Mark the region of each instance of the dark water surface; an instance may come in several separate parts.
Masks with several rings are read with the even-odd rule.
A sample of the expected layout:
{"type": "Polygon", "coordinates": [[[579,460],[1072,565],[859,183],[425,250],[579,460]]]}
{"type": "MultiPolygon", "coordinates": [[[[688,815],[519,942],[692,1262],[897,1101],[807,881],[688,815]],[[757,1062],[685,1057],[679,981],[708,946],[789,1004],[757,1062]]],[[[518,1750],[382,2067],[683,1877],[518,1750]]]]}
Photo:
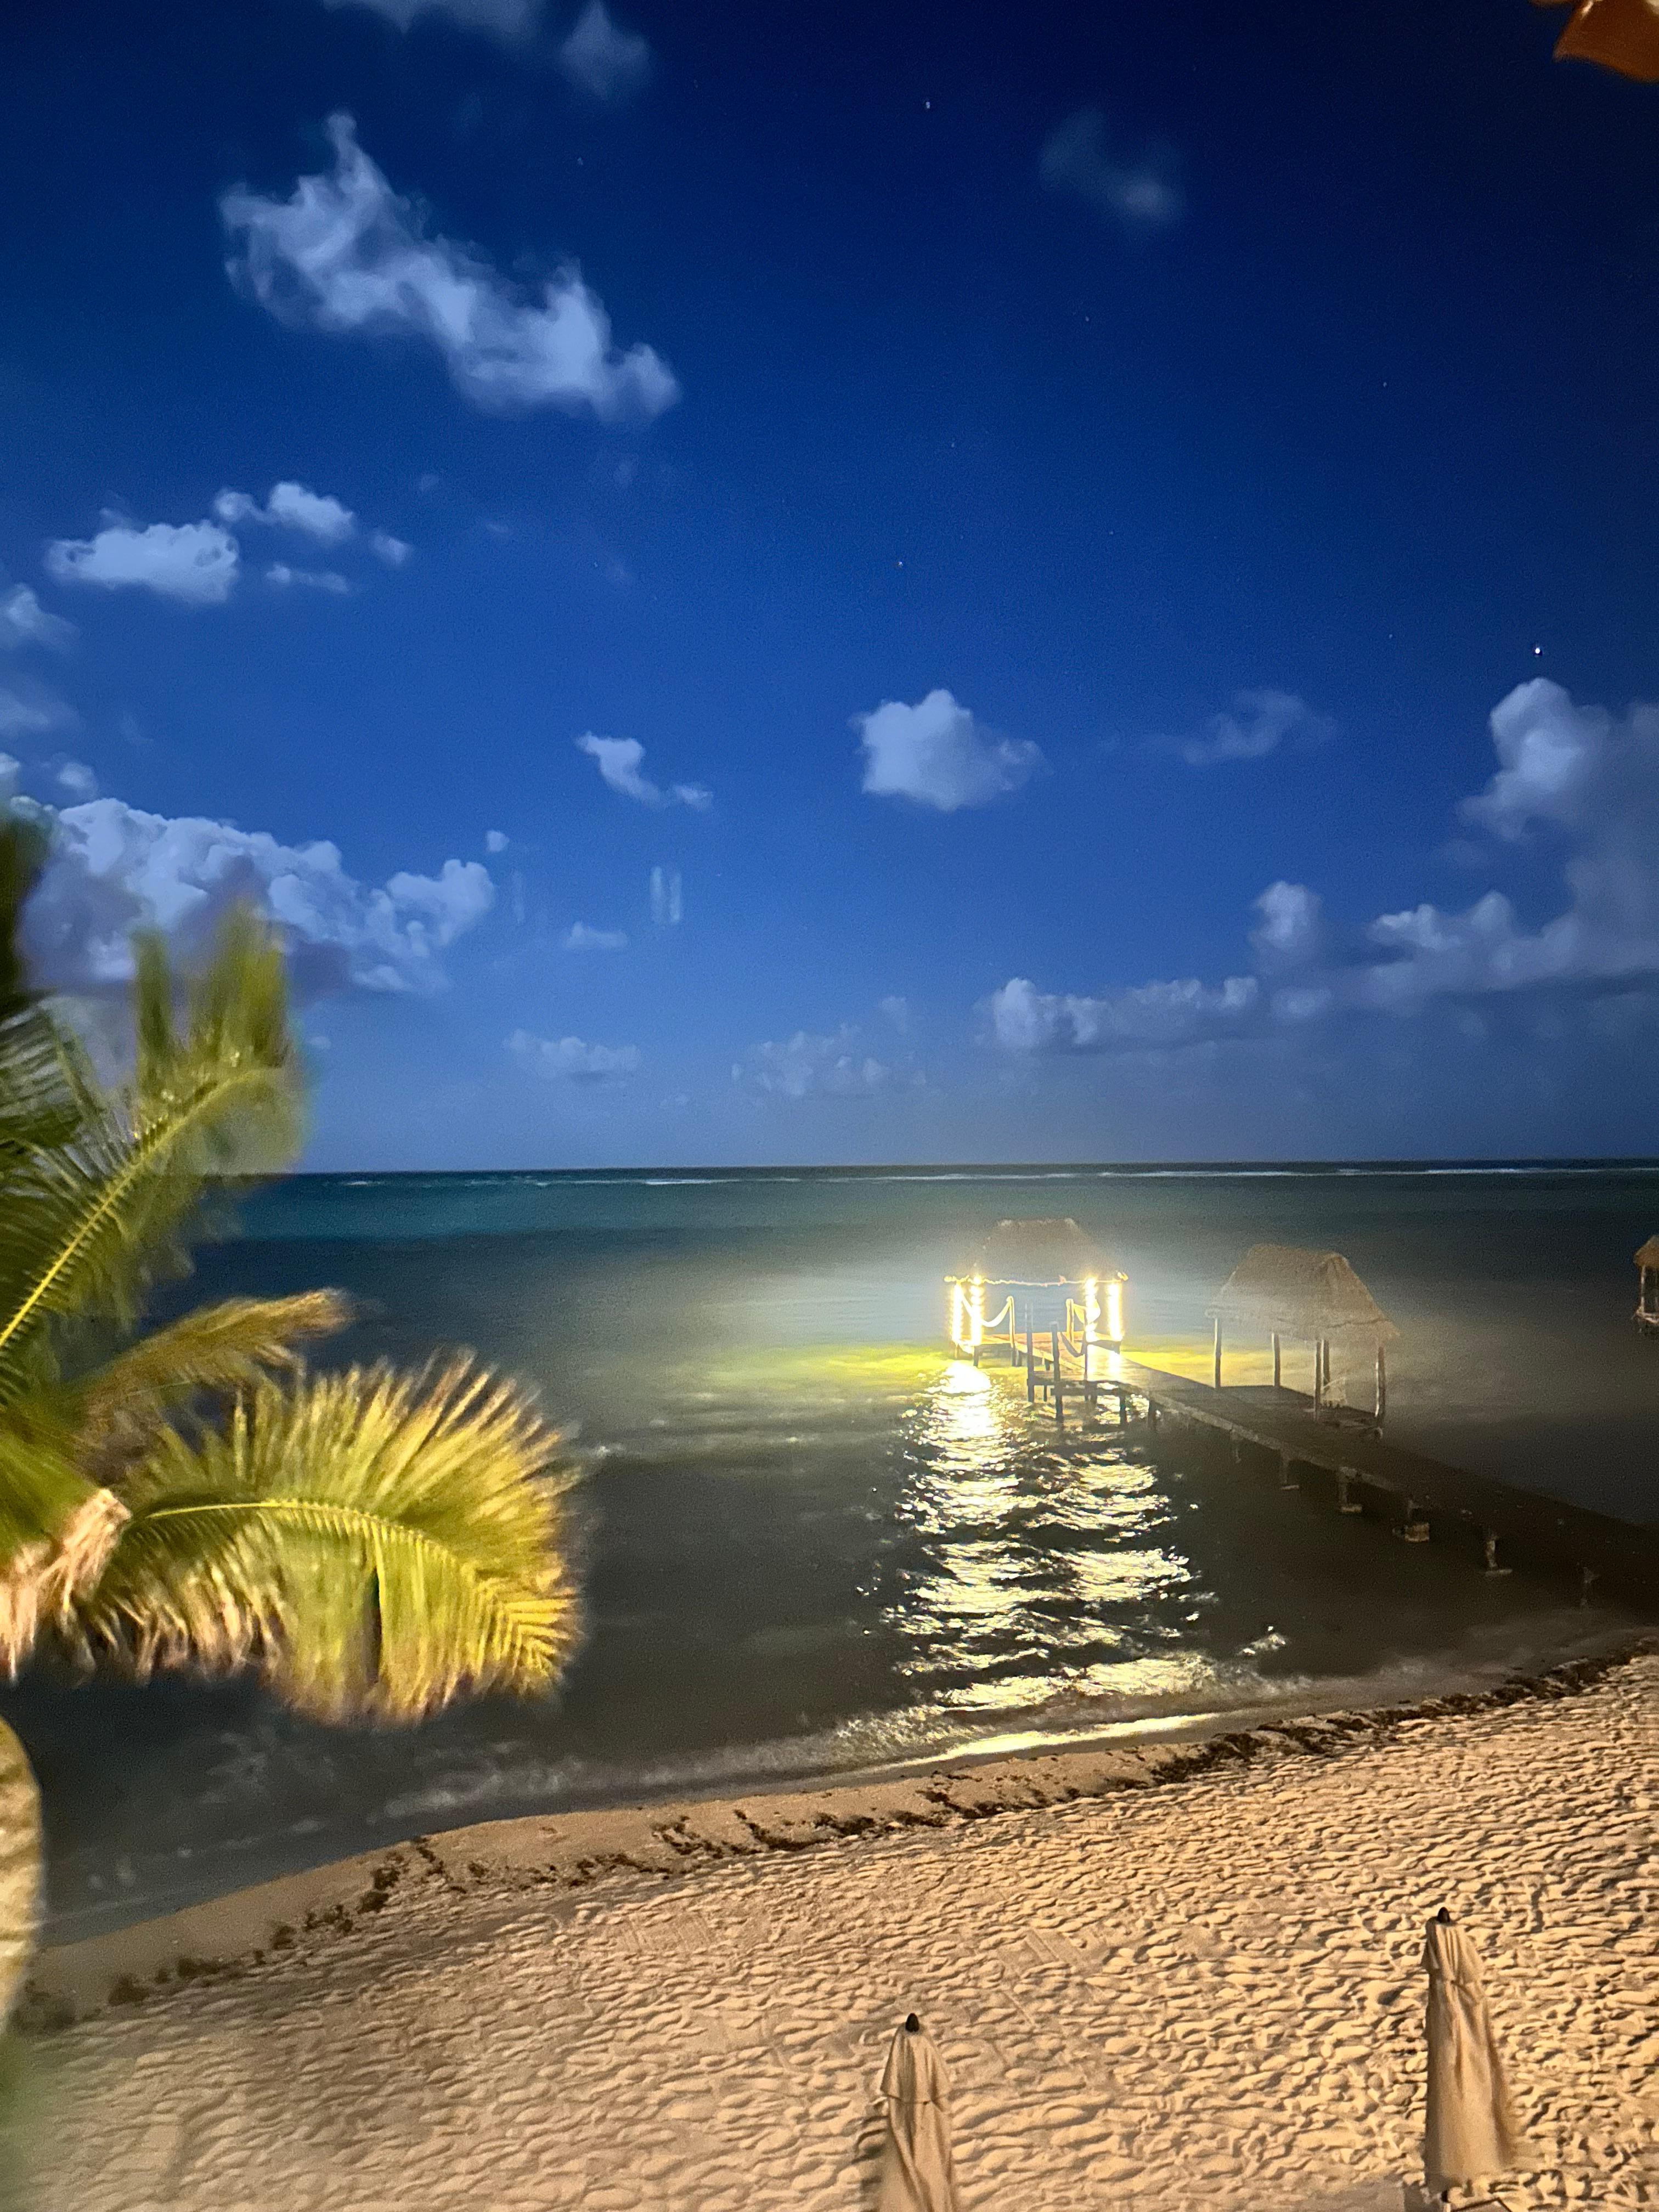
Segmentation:
{"type": "MultiPolygon", "coordinates": [[[[0,1702],[34,1756],[47,1799],[54,1933],[60,1940],[405,1835],[477,1820],[663,1792],[698,1793],[980,1748],[1322,1702],[1376,1702],[1548,1662],[1615,1626],[1546,1582],[1486,1579],[1433,1547],[1406,1547],[1249,1471],[1111,1446],[1075,1455],[941,1346],[943,1275],[1000,1215],[1071,1214],[1110,1247],[1129,1274],[1128,1349],[1148,1362],[1207,1373],[1206,1299],[1249,1243],[1267,1239],[1343,1250],[1403,1332],[1391,1358],[1390,1433],[1443,1457],[1635,1520],[1655,1519],[1659,1348],[1634,1335],[1632,1249],[1659,1224],[1659,1169],[1554,1166],[1534,1170],[1025,1170],[296,1178],[247,1202],[238,1237],[203,1251],[191,1297],[339,1285],[363,1304],[342,1356],[416,1358],[456,1342],[536,1380],[586,1457],[578,1515],[588,1638],[558,1697],[534,1705],[477,1703],[410,1732],[330,1732],[294,1721],[247,1687],[23,1685],[0,1702]]],[[[1263,1376],[1260,1348],[1241,1347],[1237,1380],[1263,1376]]]]}

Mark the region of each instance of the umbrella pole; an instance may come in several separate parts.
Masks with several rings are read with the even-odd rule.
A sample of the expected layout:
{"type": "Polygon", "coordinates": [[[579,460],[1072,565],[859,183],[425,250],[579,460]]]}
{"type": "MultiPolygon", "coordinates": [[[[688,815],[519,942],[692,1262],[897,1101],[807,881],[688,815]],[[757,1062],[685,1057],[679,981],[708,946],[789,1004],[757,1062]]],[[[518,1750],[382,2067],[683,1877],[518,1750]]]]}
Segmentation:
{"type": "Polygon", "coordinates": [[[1212,1380],[1214,1388],[1218,1390],[1222,1388],[1222,1360],[1223,1328],[1221,1317],[1218,1314],[1214,1324],[1212,1380]]]}
{"type": "Polygon", "coordinates": [[[1384,1347],[1379,1340],[1376,1355],[1375,1400],[1375,1420],[1380,1429],[1386,1416],[1387,1404],[1387,1380],[1384,1347]]]}
{"type": "Polygon", "coordinates": [[[1323,1345],[1317,1339],[1315,1343],[1313,1407],[1316,1415],[1322,1407],[1322,1393],[1323,1345]]]}
{"type": "Polygon", "coordinates": [[[1276,1331],[1272,1334],[1272,1346],[1273,1369],[1273,1385],[1275,1389],[1281,1388],[1281,1340],[1279,1333],[1276,1331]]]}

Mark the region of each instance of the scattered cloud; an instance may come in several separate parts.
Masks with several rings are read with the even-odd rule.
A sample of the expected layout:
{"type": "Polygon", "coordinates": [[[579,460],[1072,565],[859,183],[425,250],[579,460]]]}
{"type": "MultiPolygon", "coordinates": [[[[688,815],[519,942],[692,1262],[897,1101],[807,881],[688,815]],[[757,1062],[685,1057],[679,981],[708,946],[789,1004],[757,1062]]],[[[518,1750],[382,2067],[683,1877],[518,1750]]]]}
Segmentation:
{"type": "Polygon", "coordinates": [[[852,717],[864,750],[863,789],[866,793],[904,797],[945,812],[986,805],[1021,787],[1044,763],[1042,753],[1034,742],[1006,738],[988,729],[945,689],[934,689],[914,706],[885,701],[875,711],[852,717]]]}
{"type": "Polygon", "coordinates": [[[232,526],[247,522],[303,532],[325,545],[341,544],[354,537],[357,522],[353,511],[332,495],[317,494],[298,483],[283,480],[273,486],[263,509],[248,493],[222,489],[213,502],[213,513],[220,521],[232,526]]]}
{"type": "Polygon", "coordinates": [[[636,1073],[643,1062],[640,1048],[635,1045],[611,1046],[588,1043],[573,1035],[556,1039],[538,1036],[520,1028],[507,1039],[507,1049],[531,1073],[545,1079],[589,1085],[623,1081],[636,1073]]]}
{"type": "Polygon", "coordinates": [[[1085,107],[1057,125],[1043,146],[1040,163],[1041,179],[1048,190],[1073,195],[1126,234],[1144,234],[1169,228],[1181,221],[1186,209],[1177,158],[1172,148],[1152,143],[1127,158],[1114,144],[1103,112],[1085,107]]]}
{"type": "Polygon", "coordinates": [[[43,609],[33,588],[19,583],[0,597],[0,650],[9,650],[36,643],[57,650],[65,649],[77,634],[76,624],[43,609]]]}
{"type": "Polygon", "coordinates": [[[373,532],[370,542],[373,552],[387,566],[397,569],[404,566],[412,556],[415,548],[410,544],[384,530],[377,530],[373,532]]]}
{"type": "Polygon", "coordinates": [[[138,526],[106,514],[102,528],[89,540],[55,540],[47,546],[45,566],[58,582],[111,588],[139,587],[185,605],[201,606],[222,604],[229,598],[239,574],[240,550],[236,538],[216,521],[204,520],[176,526],[164,523],[138,526]]]}
{"type": "Polygon", "coordinates": [[[1537,929],[1524,925],[1508,896],[1493,889],[1459,912],[1426,903],[1379,915],[1342,941],[1311,888],[1280,880],[1257,898],[1251,940],[1261,974],[1231,977],[1216,988],[1192,981],[1148,983],[1092,997],[1044,994],[1025,978],[1012,978],[987,1002],[993,1041],[1009,1052],[1093,1051],[1173,1046],[1273,1027],[1298,1029],[1338,1015],[1415,1016],[1434,1003],[1547,994],[1590,996],[1659,983],[1659,705],[1638,703],[1623,716],[1576,702],[1560,685],[1540,678],[1516,686],[1494,709],[1489,723],[1499,767],[1484,790],[1461,805],[1462,818],[1500,843],[1559,854],[1567,903],[1537,929]]]}
{"type": "Polygon", "coordinates": [[[497,830],[490,830],[485,832],[484,843],[486,851],[492,854],[499,854],[507,849],[510,841],[506,834],[497,830]]]}
{"type": "Polygon", "coordinates": [[[87,800],[97,796],[98,781],[95,773],[85,763],[73,760],[64,762],[56,772],[55,780],[58,787],[74,799],[87,800]]]}
{"type": "Polygon", "coordinates": [[[199,952],[229,907],[246,900],[280,925],[287,939],[296,992],[304,1000],[343,988],[399,993],[438,988],[445,980],[441,953],[489,913],[495,893],[483,864],[448,860],[436,877],[399,872],[380,888],[367,887],[346,872],[338,848],[325,840],[296,847],[214,818],[163,817],[103,797],[63,808],[29,806],[52,830],[52,855],[26,915],[25,941],[34,972],[46,988],[94,997],[124,991],[131,975],[131,938],[135,928],[158,927],[185,958],[199,952]]]}
{"type": "Polygon", "coordinates": [[[653,924],[659,927],[677,927],[683,921],[682,878],[679,870],[654,866],[651,872],[649,884],[650,911],[653,924]]]}
{"type": "Polygon", "coordinates": [[[896,1033],[908,1034],[910,1022],[910,1010],[908,1000],[903,996],[890,995],[878,1001],[878,1011],[896,1033]]]}
{"type": "Polygon", "coordinates": [[[0,738],[40,737],[75,726],[79,718],[70,704],[48,687],[26,678],[0,684],[0,738]]]}
{"type": "Polygon", "coordinates": [[[1304,750],[1329,741],[1335,734],[1335,723],[1314,710],[1297,695],[1270,688],[1242,690],[1235,696],[1233,711],[1212,715],[1200,738],[1174,741],[1174,748],[1190,766],[1205,766],[1222,763],[1263,759],[1288,744],[1304,750]]]}
{"type": "Polygon", "coordinates": [[[712,792],[696,784],[675,784],[665,789],[643,774],[644,747],[637,739],[606,738],[589,731],[574,740],[577,750],[596,760],[602,780],[612,790],[639,803],[659,808],[678,803],[697,811],[707,811],[712,804],[712,792]]]}
{"type": "Polygon", "coordinates": [[[568,951],[611,951],[626,949],[629,942],[625,931],[596,928],[578,921],[571,926],[562,941],[563,949],[568,951]]]}
{"type": "Polygon", "coordinates": [[[426,17],[447,21],[456,27],[491,35],[508,46],[521,44],[536,32],[541,12],[541,0],[324,0],[329,8],[353,7],[368,9],[406,33],[417,20],[426,17]]]}
{"type": "Polygon", "coordinates": [[[1262,968],[1280,969],[1304,967],[1318,957],[1325,947],[1328,937],[1320,896],[1307,887],[1281,880],[1268,886],[1253,903],[1259,920],[1249,938],[1262,968]]]}
{"type": "Polygon", "coordinates": [[[786,1041],[756,1044],[732,1069],[733,1081],[757,1093],[798,1100],[816,1094],[839,1097],[866,1096],[890,1088],[896,1079],[894,1070],[862,1049],[856,1028],[845,1024],[833,1035],[817,1035],[800,1030],[786,1041]]]}
{"type": "Polygon", "coordinates": [[[640,91],[649,76],[652,61],[651,50],[646,38],[619,27],[603,0],[589,0],[569,33],[558,48],[558,65],[573,84],[602,102],[620,102],[640,91]]]}
{"type": "Polygon", "coordinates": [[[267,582],[278,588],[300,587],[319,590],[337,595],[350,595],[354,587],[347,578],[337,571],[296,569],[284,563],[275,563],[267,568],[265,574],[267,582]]]}
{"type": "Polygon", "coordinates": [[[228,265],[233,278],[279,320],[293,327],[334,333],[398,336],[425,340],[441,354],[459,391],[483,408],[507,412],[552,405],[611,420],[653,417],[674,403],[679,389],[672,372],[649,345],[616,349],[606,311],[573,264],[564,267],[532,297],[504,278],[471,248],[428,232],[422,215],[360,148],[352,117],[338,112],[327,124],[336,160],[332,173],[301,177],[286,202],[237,188],[221,199],[222,222],[240,250],[228,265]]]}
{"type": "Polygon", "coordinates": [[[1042,994],[1026,978],[1013,978],[990,996],[988,1005],[993,1041],[1005,1050],[1020,1053],[1057,1051],[1093,1052],[1176,1046],[1240,1024],[1257,1008],[1261,989],[1254,975],[1228,978],[1218,990],[1194,980],[1153,982],[1095,996],[1042,994]]]}

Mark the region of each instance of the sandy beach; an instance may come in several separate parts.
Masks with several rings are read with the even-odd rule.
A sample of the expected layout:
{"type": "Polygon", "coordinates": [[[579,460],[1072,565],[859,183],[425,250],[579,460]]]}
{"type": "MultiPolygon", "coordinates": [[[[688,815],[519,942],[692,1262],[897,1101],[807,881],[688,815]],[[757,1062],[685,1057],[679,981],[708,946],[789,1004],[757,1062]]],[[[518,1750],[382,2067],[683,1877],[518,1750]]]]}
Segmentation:
{"type": "Polygon", "coordinates": [[[773,2206],[852,2212],[865,2201],[884,2040],[908,2005],[925,2014],[956,2076],[955,2124],[964,2206],[1365,2212],[1398,2205],[1419,2160],[1423,1922],[1445,1901],[1478,1943],[1537,2167],[1504,2186],[1512,2207],[1659,2204],[1659,2058],[1653,1832],[1659,1785],[1659,1656],[1650,1652],[1389,1714],[1327,1717],[1208,1741],[1000,1763],[866,1788],[498,1824],[440,1835],[42,1958],[27,2048],[38,2203],[100,2212],[381,2212],[411,2205],[720,2212],[773,2206]]]}

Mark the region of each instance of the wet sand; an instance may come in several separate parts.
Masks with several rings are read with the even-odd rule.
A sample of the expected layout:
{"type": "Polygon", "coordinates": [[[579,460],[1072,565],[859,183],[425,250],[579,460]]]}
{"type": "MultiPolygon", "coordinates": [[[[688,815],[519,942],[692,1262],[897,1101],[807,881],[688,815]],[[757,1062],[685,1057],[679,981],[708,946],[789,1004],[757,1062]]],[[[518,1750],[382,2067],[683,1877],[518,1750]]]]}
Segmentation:
{"type": "Polygon", "coordinates": [[[1420,2154],[1422,1923],[1444,1901],[1475,1938],[1538,2167],[1503,2186],[1512,2207],[1659,2205],[1659,1989],[1654,1829],[1659,1799],[1659,1656],[1651,1651],[1474,1695],[1176,1743],[1010,1760],[833,1790],[497,1823],[429,1838],[44,1956],[27,2010],[35,2189],[23,2202],[100,2212],[392,2212],[392,2207],[591,2208],[591,2212],[852,2211],[867,2201],[879,2062],[894,2021],[913,2005],[926,2016],[956,2076],[955,2122],[964,2212],[1106,2207],[1394,2212],[1420,2154]]]}

